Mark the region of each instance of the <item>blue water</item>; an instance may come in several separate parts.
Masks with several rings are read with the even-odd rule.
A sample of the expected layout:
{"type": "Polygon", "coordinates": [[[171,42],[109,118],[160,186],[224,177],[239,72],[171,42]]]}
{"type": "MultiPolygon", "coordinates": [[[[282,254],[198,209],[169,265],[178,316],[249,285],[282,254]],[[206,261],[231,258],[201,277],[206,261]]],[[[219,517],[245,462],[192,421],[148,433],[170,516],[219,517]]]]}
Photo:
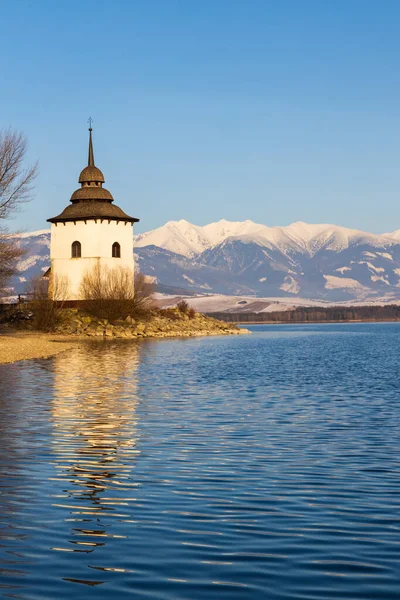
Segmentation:
{"type": "Polygon", "coordinates": [[[152,341],[91,343],[52,358],[0,366],[0,597],[24,599],[189,599],[371,599],[388,600],[400,597],[400,324],[253,326],[253,335],[152,341]]]}

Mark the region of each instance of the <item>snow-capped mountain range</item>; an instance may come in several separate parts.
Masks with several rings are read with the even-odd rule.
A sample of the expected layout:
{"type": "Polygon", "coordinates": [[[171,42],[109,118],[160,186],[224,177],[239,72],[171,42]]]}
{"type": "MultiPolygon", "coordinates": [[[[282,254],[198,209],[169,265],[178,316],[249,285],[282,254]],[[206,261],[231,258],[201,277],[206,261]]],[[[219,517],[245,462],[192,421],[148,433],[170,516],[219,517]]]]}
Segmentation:
{"type": "MultiPolygon", "coordinates": [[[[168,222],[163,227],[135,236],[135,252],[140,270],[159,284],[159,290],[169,291],[186,290],[191,293],[209,293],[279,297],[300,297],[333,301],[360,300],[382,298],[387,301],[400,298],[400,231],[378,235],[332,225],[317,225],[300,222],[284,227],[269,227],[249,221],[231,222],[224,220],[201,227],[182,220],[168,222]]],[[[13,281],[13,293],[23,293],[27,279],[49,267],[49,230],[20,235],[20,244],[29,250],[21,264],[19,276],[13,281]]]]}
{"type": "Polygon", "coordinates": [[[390,234],[377,235],[328,224],[322,225],[297,222],[285,227],[268,227],[248,220],[243,222],[231,222],[223,220],[202,227],[193,225],[185,220],[167,222],[164,226],[137,236],[135,243],[136,247],[142,247],[153,245],[187,257],[197,256],[206,250],[215,247],[229,238],[239,238],[245,241],[253,241],[270,248],[277,247],[283,251],[304,253],[313,256],[321,249],[339,251],[347,248],[351,245],[364,243],[374,245],[379,245],[395,241],[400,242],[400,229],[390,234]]]}

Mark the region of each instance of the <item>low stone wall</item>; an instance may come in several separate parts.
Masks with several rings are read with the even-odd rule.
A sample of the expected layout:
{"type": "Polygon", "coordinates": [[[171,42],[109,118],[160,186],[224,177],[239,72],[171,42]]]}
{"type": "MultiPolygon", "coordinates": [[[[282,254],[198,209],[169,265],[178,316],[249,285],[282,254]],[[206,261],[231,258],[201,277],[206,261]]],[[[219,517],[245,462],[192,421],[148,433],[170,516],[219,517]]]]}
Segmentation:
{"type": "Polygon", "coordinates": [[[56,332],[61,334],[105,338],[155,338],[178,337],[187,337],[217,335],[230,335],[250,333],[247,329],[241,329],[231,323],[225,323],[199,313],[190,318],[187,314],[181,313],[176,309],[172,310],[171,317],[156,313],[151,315],[150,320],[137,322],[131,316],[122,321],[111,323],[104,319],[99,319],[84,313],[76,309],[66,309],[62,322],[56,329],[56,332]]]}

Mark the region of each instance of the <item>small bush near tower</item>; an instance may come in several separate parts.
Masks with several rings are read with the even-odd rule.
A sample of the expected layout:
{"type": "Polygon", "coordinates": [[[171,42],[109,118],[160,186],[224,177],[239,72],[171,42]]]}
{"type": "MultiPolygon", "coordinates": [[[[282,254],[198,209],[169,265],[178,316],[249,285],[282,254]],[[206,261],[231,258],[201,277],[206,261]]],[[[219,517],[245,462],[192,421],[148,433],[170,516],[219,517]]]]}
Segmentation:
{"type": "Polygon", "coordinates": [[[98,318],[114,321],[124,319],[129,316],[138,319],[144,320],[150,316],[153,290],[151,285],[146,282],[142,274],[138,273],[133,282],[130,268],[118,267],[112,269],[102,265],[97,265],[83,275],[80,289],[81,295],[84,300],[84,309],[89,313],[98,318]]]}

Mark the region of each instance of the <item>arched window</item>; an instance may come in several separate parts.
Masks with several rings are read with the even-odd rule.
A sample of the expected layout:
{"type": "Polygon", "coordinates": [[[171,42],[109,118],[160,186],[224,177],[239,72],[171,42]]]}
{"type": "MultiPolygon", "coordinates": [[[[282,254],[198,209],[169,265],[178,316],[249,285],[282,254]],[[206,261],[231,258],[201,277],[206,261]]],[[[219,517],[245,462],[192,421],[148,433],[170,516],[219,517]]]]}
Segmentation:
{"type": "Polygon", "coordinates": [[[79,241],[75,241],[72,243],[71,254],[72,258],[77,258],[81,257],[81,244],[79,241]]]}
{"type": "Polygon", "coordinates": [[[112,257],[116,258],[120,258],[121,256],[121,250],[120,245],[118,242],[114,242],[112,246],[112,257]]]}

